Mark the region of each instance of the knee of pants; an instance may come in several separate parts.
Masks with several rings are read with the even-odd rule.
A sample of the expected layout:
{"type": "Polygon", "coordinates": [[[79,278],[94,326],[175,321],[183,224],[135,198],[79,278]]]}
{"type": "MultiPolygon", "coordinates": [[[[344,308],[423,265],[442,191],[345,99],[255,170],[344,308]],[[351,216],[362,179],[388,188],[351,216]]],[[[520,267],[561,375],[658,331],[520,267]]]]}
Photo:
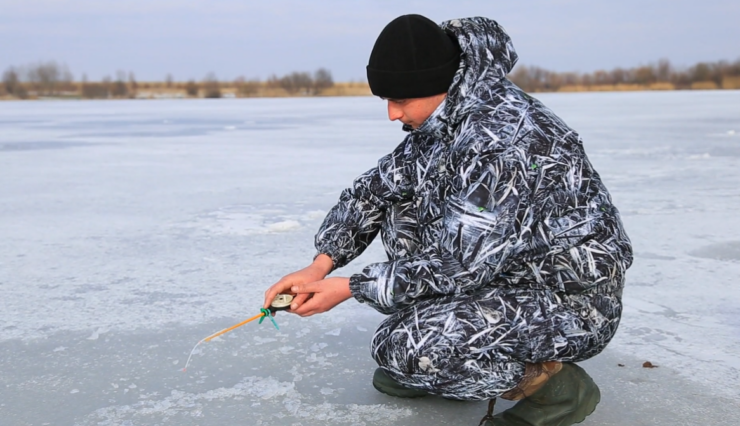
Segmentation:
{"type": "Polygon", "coordinates": [[[433,375],[450,370],[463,371],[466,363],[475,362],[475,358],[486,358],[490,360],[504,360],[496,354],[496,349],[487,347],[488,338],[470,344],[471,336],[483,329],[482,324],[476,323],[485,320],[477,317],[468,306],[457,306],[458,309],[451,310],[449,304],[433,303],[422,303],[417,306],[396,313],[386,318],[378,327],[371,344],[371,353],[378,365],[398,374],[426,376],[433,375]]]}
{"type": "Polygon", "coordinates": [[[378,365],[398,374],[409,375],[416,374],[420,375],[438,373],[439,367],[434,363],[440,363],[457,356],[454,352],[455,348],[437,327],[431,326],[427,320],[419,318],[419,312],[402,311],[386,318],[379,326],[371,342],[371,354],[378,365]]]}
{"type": "Polygon", "coordinates": [[[450,352],[446,354],[433,345],[414,347],[409,347],[410,336],[406,333],[397,333],[381,328],[374,338],[372,345],[374,359],[395,380],[406,387],[425,390],[433,394],[449,398],[463,400],[483,400],[495,398],[516,386],[524,375],[524,362],[485,359],[481,360],[472,359],[450,352]]]}

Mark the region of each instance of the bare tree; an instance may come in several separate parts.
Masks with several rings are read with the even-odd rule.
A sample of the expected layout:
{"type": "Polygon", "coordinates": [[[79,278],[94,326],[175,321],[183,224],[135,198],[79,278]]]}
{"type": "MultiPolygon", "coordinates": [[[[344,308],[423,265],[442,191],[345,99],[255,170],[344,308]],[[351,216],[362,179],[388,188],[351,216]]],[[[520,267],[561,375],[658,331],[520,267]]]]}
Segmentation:
{"type": "Polygon", "coordinates": [[[616,68],[610,72],[612,84],[616,85],[626,83],[628,79],[627,76],[627,72],[621,68],[616,68]]]}
{"type": "Polygon", "coordinates": [[[711,75],[712,73],[709,64],[705,63],[698,63],[689,70],[689,74],[693,82],[700,82],[707,81],[711,79],[711,75]]]}
{"type": "Polygon", "coordinates": [[[128,89],[131,97],[135,97],[138,89],[138,84],[136,80],[135,76],[133,72],[129,72],[128,79],[128,89]]]}
{"type": "Polygon", "coordinates": [[[647,85],[656,82],[656,76],[654,70],[652,66],[642,66],[637,68],[634,72],[634,83],[642,85],[647,85]]]}
{"type": "Polygon", "coordinates": [[[204,98],[221,98],[222,95],[219,82],[216,77],[214,73],[210,72],[206,77],[203,82],[204,98]]]}
{"type": "Polygon", "coordinates": [[[302,93],[305,94],[310,94],[313,87],[313,80],[310,74],[306,72],[293,72],[280,79],[280,86],[290,94],[302,93]]]}
{"type": "Polygon", "coordinates": [[[171,88],[173,84],[173,78],[172,74],[167,73],[165,81],[166,81],[166,86],[167,88],[171,88]]]}
{"type": "Polygon", "coordinates": [[[104,76],[100,84],[101,84],[106,93],[108,98],[114,97],[113,92],[113,86],[112,78],[109,76],[104,76]]]}
{"type": "Polygon", "coordinates": [[[314,73],[313,84],[313,88],[314,94],[319,94],[326,89],[332,87],[334,83],[331,72],[329,70],[324,68],[320,68],[314,73]]]}
{"type": "Polygon", "coordinates": [[[266,86],[270,88],[277,88],[281,87],[280,78],[275,74],[273,74],[267,79],[266,86]]]}
{"type": "Polygon", "coordinates": [[[729,66],[727,71],[729,76],[740,76],[740,59],[739,59],[733,63],[729,66]]]}
{"type": "Polygon", "coordinates": [[[656,70],[655,75],[658,81],[663,82],[669,82],[672,76],[673,70],[672,66],[669,60],[665,59],[662,59],[658,61],[656,70]]]}
{"type": "Polygon", "coordinates": [[[111,97],[110,88],[111,90],[111,81],[110,77],[105,77],[102,82],[88,82],[86,74],[81,85],[81,97],[87,99],[106,99],[111,97]]]}
{"type": "Polygon", "coordinates": [[[17,97],[21,99],[27,98],[28,94],[26,90],[22,85],[18,70],[12,66],[3,73],[3,85],[5,90],[9,95],[17,97]]]}
{"type": "Polygon", "coordinates": [[[186,94],[191,97],[197,97],[199,93],[199,89],[198,85],[195,81],[191,80],[189,80],[186,84],[185,86],[186,94]]]}
{"type": "Polygon", "coordinates": [[[234,83],[237,90],[238,95],[244,97],[250,97],[256,95],[259,90],[261,83],[258,79],[246,80],[242,77],[238,77],[234,83]]]}
{"type": "Polygon", "coordinates": [[[610,79],[609,73],[603,70],[599,70],[594,72],[593,77],[593,83],[599,85],[606,85],[611,84],[610,79]]]}
{"type": "Polygon", "coordinates": [[[81,89],[81,97],[88,99],[105,99],[110,97],[108,89],[103,83],[87,82],[82,84],[81,89]]]}
{"type": "Polygon", "coordinates": [[[116,80],[111,84],[110,88],[110,92],[111,96],[116,98],[125,97],[128,95],[128,89],[126,83],[126,73],[123,71],[118,71],[116,75],[116,80]]]}
{"type": "Polygon", "coordinates": [[[50,61],[31,65],[28,68],[26,75],[28,81],[38,93],[46,95],[52,95],[57,93],[60,87],[68,86],[72,83],[73,78],[71,73],[65,64],[59,64],[54,61],[50,61]]]}
{"type": "Polygon", "coordinates": [[[560,86],[562,80],[566,78],[566,75],[561,76],[536,66],[530,66],[528,67],[523,65],[517,67],[510,77],[513,82],[526,90],[532,91],[555,90],[560,86]]]}

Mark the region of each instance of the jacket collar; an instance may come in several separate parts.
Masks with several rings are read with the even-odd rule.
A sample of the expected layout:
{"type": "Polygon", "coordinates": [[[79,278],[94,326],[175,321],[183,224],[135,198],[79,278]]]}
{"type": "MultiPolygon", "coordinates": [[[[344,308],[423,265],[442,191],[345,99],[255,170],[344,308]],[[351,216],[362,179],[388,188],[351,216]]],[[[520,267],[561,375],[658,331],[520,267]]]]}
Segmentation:
{"type": "Polygon", "coordinates": [[[408,126],[405,125],[403,129],[413,134],[417,134],[434,137],[435,138],[444,140],[448,140],[451,133],[447,119],[447,99],[446,97],[427,119],[416,129],[412,129],[408,126]]]}

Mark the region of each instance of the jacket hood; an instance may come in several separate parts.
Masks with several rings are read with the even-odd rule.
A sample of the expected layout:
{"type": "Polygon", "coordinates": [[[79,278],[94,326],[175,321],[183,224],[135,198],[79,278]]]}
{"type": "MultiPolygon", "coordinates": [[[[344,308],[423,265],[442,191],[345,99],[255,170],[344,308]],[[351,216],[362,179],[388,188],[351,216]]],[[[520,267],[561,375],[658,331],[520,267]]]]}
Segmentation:
{"type": "Polygon", "coordinates": [[[472,17],[446,21],[440,24],[441,28],[456,37],[461,49],[461,57],[460,66],[453,79],[445,101],[419,130],[425,133],[440,135],[440,132],[450,134],[453,128],[482,102],[482,92],[504,79],[514,66],[518,58],[510,38],[503,28],[496,21],[482,17],[472,17]]]}

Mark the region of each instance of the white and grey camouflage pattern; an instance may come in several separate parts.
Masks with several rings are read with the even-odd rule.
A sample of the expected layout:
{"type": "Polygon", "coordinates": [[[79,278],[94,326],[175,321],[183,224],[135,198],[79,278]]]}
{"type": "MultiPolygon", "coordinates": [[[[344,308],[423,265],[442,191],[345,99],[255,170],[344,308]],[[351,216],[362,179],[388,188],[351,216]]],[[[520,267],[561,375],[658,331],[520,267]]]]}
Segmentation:
{"type": "Polygon", "coordinates": [[[505,78],[518,59],[507,33],[494,21],[483,17],[446,21],[440,26],[458,39],[462,50],[461,64],[444,102],[418,129],[412,130],[393,152],[379,160],[378,166],[359,176],[330,211],[316,236],[316,250],[333,258],[335,268],[343,266],[363,252],[380,230],[389,261],[373,264],[349,279],[353,297],[390,316],[378,328],[372,343],[372,356],[394,378],[405,385],[456,399],[491,399],[514,387],[522,377],[525,362],[580,361],[600,353],[616,332],[621,313],[621,297],[625,272],[632,262],[631,244],[609,194],[586,156],[580,136],[546,107],[505,78]]]}

